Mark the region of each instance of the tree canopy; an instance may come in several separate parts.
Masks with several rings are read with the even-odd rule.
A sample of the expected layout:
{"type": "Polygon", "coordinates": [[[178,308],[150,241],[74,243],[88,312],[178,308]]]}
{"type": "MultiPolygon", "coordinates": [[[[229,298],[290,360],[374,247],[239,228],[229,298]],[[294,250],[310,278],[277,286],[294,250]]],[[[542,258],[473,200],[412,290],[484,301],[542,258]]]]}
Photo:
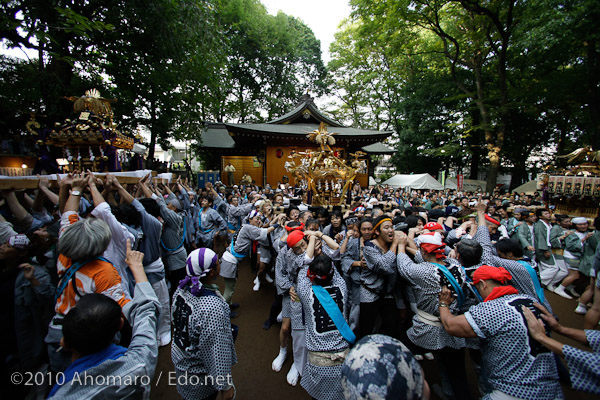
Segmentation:
{"type": "Polygon", "coordinates": [[[548,159],[548,150],[563,154],[585,144],[600,149],[600,31],[596,22],[600,16],[600,3],[593,0],[536,0],[524,2],[504,0],[351,0],[352,15],[340,26],[330,49],[332,58],[326,69],[321,57],[320,43],[305,22],[285,14],[269,15],[259,0],[103,0],[69,1],[15,0],[0,2],[0,38],[5,46],[32,49],[39,56],[26,61],[0,56],[0,108],[5,136],[21,131],[32,110],[54,121],[66,117],[72,105],[61,97],[80,94],[96,86],[105,97],[120,99],[114,109],[121,128],[133,130],[142,125],[151,131],[151,157],[155,142],[167,147],[171,139],[197,139],[205,121],[262,122],[287,112],[303,93],[332,96],[331,117],[356,127],[395,131],[396,153],[392,159],[399,172],[461,171],[474,178],[486,168],[490,191],[500,170],[513,174],[513,187],[523,181],[532,168],[548,159]]]}
{"type": "Polygon", "coordinates": [[[335,92],[342,104],[336,114],[356,125],[392,128],[397,134],[397,151],[393,161],[400,172],[436,172],[441,169],[470,167],[469,175],[476,179],[480,165],[487,168],[488,190],[493,189],[500,168],[513,172],[513,185],[518,185],[540,152],[554,146],[562,153],[580,144],[600,145],[598,102],[600,72],[598,30],[592,21],[599,16],[600,4],[589,0],[577,0],[567,3],[551,0],[520,2],[512,0],[384,0],[380,1],[352,0],[353,16],[341,27],[331,48],[334,57],[329,64],[335,92]]]}
{"type": "Polygon", "coordinates": [[[198,139],[204,121],[228,121],[243,122],[260,121],[280,115],[306,91],[321,94],[325,91],[325,67],[321,58],[320,43],[309,28],[300,20],[282,13],[272,17],[258,0],[153,0],[149,1],[93,0],[78,2],[59,0],[50,3],[36,0],[17,0],[0,3],[1,34],[4,44],[10,47],[23,47],[37,51],[39,58],[28,61],[18,61],[4,56],[0,63],[0,73],[3,77],[2,109],[7,117],[4,121],[9,131],[22,130],[24,120],[32,110],[45,115],[52,121],[68,116],[70,104],[63,100],[63,96],[80,95],[89,87],[97,87],[104,96],[118,98],[115,115],[123,128],[147,127],[151,131],[150,159],[156,142],[168,147],[170,139],[198,139]]]}

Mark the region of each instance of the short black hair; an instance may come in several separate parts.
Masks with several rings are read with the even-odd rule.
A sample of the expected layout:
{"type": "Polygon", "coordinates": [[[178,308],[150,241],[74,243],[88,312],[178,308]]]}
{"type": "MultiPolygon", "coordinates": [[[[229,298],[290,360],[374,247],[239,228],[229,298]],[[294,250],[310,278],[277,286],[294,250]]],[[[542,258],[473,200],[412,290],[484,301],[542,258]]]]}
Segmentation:
{"type": "Polygon", "coordinates": [[[296,221],[292,221],[287,224],[287,227],[292,228],[298,227],[302,224],[300,222],[296,221]]]}
{"type": "Polygon", "coordinates": [[[560,223],[561,222],[565,219],[570,218],[572,218],[568,215],[564,214],[555,214],[555,218],[556,222],[560,223]]]}
{"type": "Polygon", "coordinates": [[[361,218],[359,224],[359,229],[361,228],[363,223],[367,223],[367,222],[372,224],[373,226],[373,219],[370,217],[364,216],[366,217],[361,218]]]}
{"type": "Polygon", "coordinates": [[[330,220],[332,216],[335,216],[343,220],[343,215],[340,209],[334,209],[329,215],[330,220]]]}
{"type": "Polygon", "coordinates": [[[390,217],[384,214],[385,215],[382,215],[373,220],[373,227],[374,226],[378,224],[380,225],[373,229],[375,230],[373,231],[377,230],[380,232],[381,225],[380,222],[385,219],[390,219],[390,217]]]}
{"type": "Polygon", "coordinates": [[[322,207],[319,207],[316,212],[317,217],[320,218],[325,218],[329,219],[329,214],[326,208],[322,207]]]}
{"type": "Polygon", "coordinates": [[[315,224],[319,225],[319,223],[317,219],[313,218],[308,218],[310,219],[307,219],[305,226],[307,227],[313,224],[315,224]]]}
{"type": "Polygon", "coordinates": [[[109,345],[120,328],[122,311],[118,303],[114,300],[102,294],[97,293],[93,293],[82,296],[78,301],[75,307],[68,312],[63,321],[62,333],[65,341],[68,347],[76,351],[81,355],[87,355],[95,353],[104,349],[109,345]]]}
{"type": "Polygon", "coordinates": [[[419,220],[425,225],[426,223],[425,219],[419,215],[417,214],[418,215],[412,214],[414,215],[408,215],[406,218],[405,222],[407,223],[409,229],[417,226],[419,220]]]}
{"type": "Polygon", "coordinates": [[[117,207],[111,207],[111,210],[116,219],[120,222],[127,225],[134,226],[139,226],[141,223],[141,217],[137,209],[131,204],[121,204],[117,207]]]}
{"type": "Polygon", "coordinates": [[[298,207],[296,205],[292,204],[291,203],[286,211],[286,215],[289,219],[292,210],[296,210],[300,211],[298,207]]]}
{"type": "Polygon", "coordinates": [[[146,212],[156,218],[160,217],[160,208],[158,204],[154,199],[150,198],[143,198],[138,201],[144,206],[146,212]]]}
{"type": "Polygon", "coordinates": [[[523,250],[517,240],[513,239],[507,239],[505,238],[498,241],[495,245],[496,250],[505,254],[512,253],[514,256],[519,258],[523,256],[523,250]]]}
{"type": "Polygon", "coordinates": [[[480,263],[483,250],[482,246],[476,241],[472,239],[462,239],[457,243],[456,248],[462,262],[465,267],[470,267],[476,265],[480,263]]]}
{"type": "Polygon", "coordinates": [[[317,256],[316,256],[314,260],[310,263],[309,267],[309,271],[315,275],[323,277],[327,277],[326,279],[316,278],[314,279],[314,283],[321,286],[325,286],[331,284],[332,274],[332,259],[323,253],[317,256]]]}

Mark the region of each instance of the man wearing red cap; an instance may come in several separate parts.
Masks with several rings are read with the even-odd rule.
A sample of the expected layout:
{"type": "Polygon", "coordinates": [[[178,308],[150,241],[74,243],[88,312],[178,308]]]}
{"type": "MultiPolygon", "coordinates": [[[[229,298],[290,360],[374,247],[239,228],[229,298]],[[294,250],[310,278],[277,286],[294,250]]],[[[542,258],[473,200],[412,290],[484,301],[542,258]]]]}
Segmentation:
{"type": "Polygon", "coordinates": [[[445,231],[445,230],[443,227],[443,226],[436,222],[429,222],[423,226],[424,229],[429,231],[430,232],[439,232],[441,233],[445,231]]]}
{"type": "MultiPolygon", "coordinates": [[[[313,260],[313,255],[306,250],[310,248],[310,243],[307,243],[308,237],[312,237],[312,251],[315,252],[315,241],[330,258],[339,258],[339,252],[335,253],[339,246],[336,241],[320,232],[302,231],[304,223],[294,228],[286,227],[289,232],[286,239],[288,247],[285,259],[280,260],[280,272],[276,274],[276,285],[284,291],[282,330],[285,324],[287,331],[290,327],[293,342],[294,362],[287,375],[287,382],[295,387],[302,372],[306,360],[305,329],[302,314],[302,307],[297,296],[295,288],[297,283],[298,271],[313,260]]],[[[287,356],[287,337],[280,335],[280,352],[272,364],[272,369],[276,371],[280,370],[287,356]]]]}
{"type": "Polygon", "coordinates": [[[481,342],[483,361],[489,372],[489,381],[493,388],[492,393],[486,393],[483,399],[561,399],[563,395],[559,382],[555,358],[548,350],[530,337],[522,310],[522,305],[539,315],[540,311],[532,305],[537,302],[532,297],[521,294],[512,286],[507,283],[513,278],[506,269],[483,265],[473,273],[473,282],[485,301],[473,306],[464,315],[454,316],[449,309],[454,300],[449,290],[444,287],[439,296],[439,312],[444,329],[451,335],[461,337],[478,337],[481,342]]]}
{"type": "Polygon", "coordinates": [[[497,220],[485,213],[483,217],[486,223],[492,243],[495,243],[503,237],[503,236],[502,232],[498,232],[501,225],[501,223],[497,220]]]}

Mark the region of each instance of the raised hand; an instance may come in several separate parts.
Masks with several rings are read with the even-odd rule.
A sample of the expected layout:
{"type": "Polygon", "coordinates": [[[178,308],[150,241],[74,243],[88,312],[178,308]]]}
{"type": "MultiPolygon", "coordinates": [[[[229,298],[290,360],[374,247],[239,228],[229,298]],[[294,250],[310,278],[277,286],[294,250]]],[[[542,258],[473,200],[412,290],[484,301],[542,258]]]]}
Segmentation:
{"type": "Polygon", "coordinates": [[[71,185],[71,186],[73,190],[81,190],[87,186],[88,184],[88,177],[84,174],[86,173],[76,173],[73,178],[71,185]]]}
{"type": "Polygon", "coordinates": [[[144,253],[137,251],[131,249],[131,243],[130,239],[127,239],[126,244],[126,254],[125,261],[129,268],[132,272],[137,283],[147,280],[143,265],[143,261],[144,253]]]}
{"type": "Polygon", "coordinates": [[[475,208],[478,213],[485,213],[486,209],[487,209],[487,205],[480,200],[482,199],[480,199],[475,208]]]}
{"type": "Polygon", "coordinates": [[[42,177],[38,175],[39,179],[38,183],[38,187],[41,189],[48,189],[49,183],[48,179],[46,177],[42,177]]]}
{"type": "Polygon", "coordinates": [[[23,263],[18,266],[18,268],[22,269],[24,271],[24,275],[23,275],[27,280],[31,280],[34,278],[34,274],[35,268],[34,266],[28,263],[23,263]]]}
{"type": "Polygon", "coordinates": [[[537,319],[530,309],[523,305],[522,304],[521,309],[525,317],[529,332],[534,339],[539,340],[539,338],[545,337],[546,335],[544,323],[541,319],[537,319]]]}

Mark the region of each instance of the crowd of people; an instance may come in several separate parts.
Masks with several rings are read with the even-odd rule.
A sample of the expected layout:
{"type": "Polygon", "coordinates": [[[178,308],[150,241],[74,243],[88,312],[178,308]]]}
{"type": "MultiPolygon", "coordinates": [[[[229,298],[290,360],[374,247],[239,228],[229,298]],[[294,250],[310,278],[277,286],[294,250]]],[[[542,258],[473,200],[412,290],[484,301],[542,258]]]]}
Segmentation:
{"type": "Polygon", "coordinates": [[[454,190],[434,192],[354,185],[344,207],[311,207],[303,190],[286,184],[265,187],[210,184],[197,188],[178,177],[168,184],[154,184],[151,174],[128,186],[109,174],[101,179],[91,173],[74,172],[54,182],[40,177],[38,190],[2,191],[0,226],[4,320],[13,321],[15,329],[4,333],[3,372],[42,377],[32,386],[11,386],[18,393],[34,398],[149,397],[160,347],[170,346],[178,393],[184,399],[234,399],[237,395],[232,367],[237,362],[235,317],[242,310],[235,301],[236,285],[250,285],[257,292],[266,285],[275,285],[276,293],[263,329],[279,328],[279,342],[273,344],[272,370],[279,372],[288,358],[294,358],[285,380],[291,385],[300,384],[314,399],[429,398],[430,389],[419,360],[437,360],[442,384],[439,396],[469,400],[477,390],[484,399],[563,399],[561,381],[577,390],[600,394],[600,280],[600,219],[556,214],[544,207],[538,195],[464,193],[454,190]],[[562,326],[553,314],[547,291],[574,301],[574,313],[585,314],[584,331],[562,326]],[[551,337],[552,330],[591,347],[588,352],[563,344],[551,337]],[[257,272],[253,282],[237,282],[239,268],[249,265],[257,272]],[[473,362],[478,382],[469,381],[466,362],[473,362]]]}

